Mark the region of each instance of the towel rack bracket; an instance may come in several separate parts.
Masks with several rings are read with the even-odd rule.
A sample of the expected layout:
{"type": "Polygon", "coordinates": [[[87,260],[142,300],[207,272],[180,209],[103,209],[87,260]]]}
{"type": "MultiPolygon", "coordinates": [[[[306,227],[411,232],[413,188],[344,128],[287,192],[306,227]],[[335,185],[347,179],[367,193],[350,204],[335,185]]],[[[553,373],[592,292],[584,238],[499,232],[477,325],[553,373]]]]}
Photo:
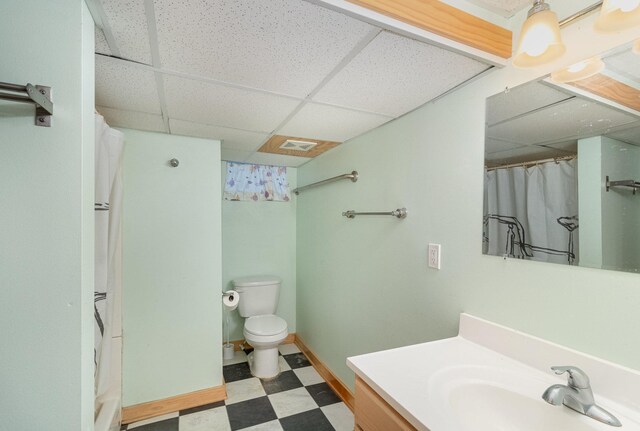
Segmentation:
{"type": "MultiPolygon", "coordinates": [[[[53,113],[53,105],[51,101],[51,87],[46,86],[36,85],[34,90],[32,90],[33,95],[31,97],[36,104],[35,115],[35,125],[43,127],[51,127],[51,120],[53,113]]],[[[32,88],[31,84],[27,84],[27,89],[32,88]]]]}
{"type": "Polygon", "coordinates": [[[47,86],[27,84],[21,85],[0,82],[0,90],[8,91],[8,93],[0,92],[0,100],[6,100],[21,103],[29,103],[35,105],[35,125],[42,127],[51,127],[51,118],[53,114],[53,103],[51,99],[51,87],[47,86]]]}

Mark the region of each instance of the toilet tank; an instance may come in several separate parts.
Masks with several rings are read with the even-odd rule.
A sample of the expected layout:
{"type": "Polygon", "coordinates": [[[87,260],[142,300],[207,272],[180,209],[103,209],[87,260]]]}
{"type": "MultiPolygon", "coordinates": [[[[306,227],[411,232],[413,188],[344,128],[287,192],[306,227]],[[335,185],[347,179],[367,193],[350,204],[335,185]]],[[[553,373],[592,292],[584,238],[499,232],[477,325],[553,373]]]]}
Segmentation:
{"type": "Polygon", "coordinates": [[[254,276],[238,278],[233,280],[233,289],[239,293],[239,300],[238,309],[240,316],[246,317],[269,314],[275,314],[277,308],[281,283],[281,279],[274,276],[254,276]]]}

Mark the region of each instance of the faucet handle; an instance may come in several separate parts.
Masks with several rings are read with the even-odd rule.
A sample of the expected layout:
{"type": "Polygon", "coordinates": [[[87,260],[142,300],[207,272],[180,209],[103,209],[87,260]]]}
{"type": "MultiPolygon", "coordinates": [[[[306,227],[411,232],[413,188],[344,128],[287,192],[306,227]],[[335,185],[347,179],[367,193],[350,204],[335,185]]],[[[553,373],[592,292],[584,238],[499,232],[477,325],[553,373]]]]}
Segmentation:
{"type": "Polygon", "coordinates": [[[566,372],[568,375],[568,382],[569,386],[576,388],[582,389],[586,389],[590,388],[590,382],[589,378],[585,372],[578,368],[574,366],[554,366],[550,368],[558,375],[561,375],[566,372]]]}

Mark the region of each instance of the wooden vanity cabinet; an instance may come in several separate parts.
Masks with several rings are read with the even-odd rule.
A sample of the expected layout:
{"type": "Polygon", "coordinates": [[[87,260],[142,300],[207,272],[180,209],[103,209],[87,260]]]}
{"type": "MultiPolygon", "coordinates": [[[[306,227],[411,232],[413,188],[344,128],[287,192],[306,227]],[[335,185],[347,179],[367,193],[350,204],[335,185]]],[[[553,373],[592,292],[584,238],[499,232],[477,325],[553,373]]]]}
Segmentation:
{"type": "Polygon", "coordinates": [[[355,426],[356,431],[415,431],[416,429],[370,387],[363,380],[356,376],[355,401],[355,426]]]}

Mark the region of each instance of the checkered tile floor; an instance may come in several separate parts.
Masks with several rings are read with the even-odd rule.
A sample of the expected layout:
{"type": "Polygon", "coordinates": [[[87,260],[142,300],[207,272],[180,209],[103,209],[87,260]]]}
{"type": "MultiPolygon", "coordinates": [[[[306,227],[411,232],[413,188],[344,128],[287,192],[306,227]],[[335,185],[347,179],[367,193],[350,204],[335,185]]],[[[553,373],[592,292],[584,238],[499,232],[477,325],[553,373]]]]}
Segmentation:
{"type": "Polygon", "coordinates": [[[238,351],[233,360],[225,361],[223,369],[228,397],[225,401],[179,412],[131,424],[122,429],[140,431],[233,431],[237,430],[254,431],[334,431],[354,431],[354,422],[352,413],[315,370],[294,344],[279,345],[281,374],[275,379],[262,381],[250,374],[246,354],[238,351]]]}

